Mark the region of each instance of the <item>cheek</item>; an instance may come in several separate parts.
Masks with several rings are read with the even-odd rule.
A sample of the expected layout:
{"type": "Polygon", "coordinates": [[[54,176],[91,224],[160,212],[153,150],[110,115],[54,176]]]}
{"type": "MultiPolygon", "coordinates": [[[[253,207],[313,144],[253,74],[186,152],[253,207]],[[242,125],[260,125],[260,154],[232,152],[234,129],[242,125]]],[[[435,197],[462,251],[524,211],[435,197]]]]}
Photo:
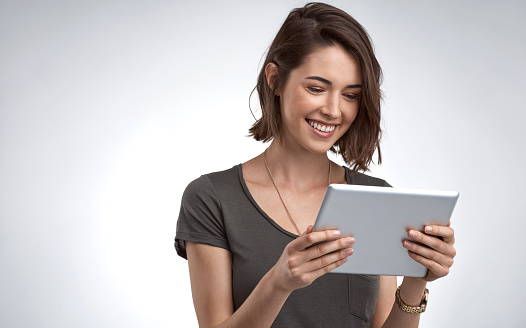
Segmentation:
{"type": "Polygon", "coordinates": [[[345,122],[350,126],[355,120],[358,114],[359,109],[359,105],[358,104],[354,104],[351,106],[348,107],[350,108],[346,108],[344,114],[345,122]]]}
{"type": "Polygon", "coordinates": [[[313,97],[311,97],[300,90],[294,92],[290,92],[283,95],[280,100],[281,102],[282,114],[285,116],[290,117],[298,115],[304,115],[312,111],[321,106],[319,103],[321,101],[313,97]]]}
{"type": "Polygon", "coordinates": [[[358,111],[358,106],[354,107],[349,109],[351,110],[347,110],[342,113],[344,117],[343,124],[345,128],[342,132],[341,130],[341,135],[338,137],[340,138],[350,129],[352,125],[355,121],[357,117],[358,111]]]}

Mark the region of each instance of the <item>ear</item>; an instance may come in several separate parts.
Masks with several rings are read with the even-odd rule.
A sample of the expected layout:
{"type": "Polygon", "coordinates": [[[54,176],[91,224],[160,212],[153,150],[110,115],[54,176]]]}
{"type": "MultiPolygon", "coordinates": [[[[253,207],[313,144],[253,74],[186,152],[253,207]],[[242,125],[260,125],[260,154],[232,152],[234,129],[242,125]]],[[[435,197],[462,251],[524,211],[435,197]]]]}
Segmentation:
{"type": "Polygon", "coordinates": [[[265,68],[265,72],[267,83],[268,86],[274,91],[275,95],[279,96],[279,90],[275,90],[274,87],[277,77],[278,79],[279,68],[275,63],[271,62],[270,61],[265,68]]]}

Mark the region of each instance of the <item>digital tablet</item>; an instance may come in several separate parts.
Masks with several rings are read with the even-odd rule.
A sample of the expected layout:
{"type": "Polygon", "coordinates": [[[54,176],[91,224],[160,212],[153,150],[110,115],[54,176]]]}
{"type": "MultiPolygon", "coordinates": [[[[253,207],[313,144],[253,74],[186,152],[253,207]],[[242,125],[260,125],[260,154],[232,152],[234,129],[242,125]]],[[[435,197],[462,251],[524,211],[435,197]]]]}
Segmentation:
{"type": "Polygon", "coordinates": [[[409,256],[408,251],[403,247],[402,240],[409,239],[406,232],[411,229],[422,231],[426,225],[432,224],[441,225],[447,225],[450,219],[459,196],[459,192],[447,191],[421,190],[338,184],[333,184],[328,187],[314,226],[314,230],[337,229],[341,231],[341,236],[349,235],[355,237],[355,243],[352,247],[354,252],[343,265],[330,272],[341,273],[382,275],[424,277],[428,270],[409,256]]]}

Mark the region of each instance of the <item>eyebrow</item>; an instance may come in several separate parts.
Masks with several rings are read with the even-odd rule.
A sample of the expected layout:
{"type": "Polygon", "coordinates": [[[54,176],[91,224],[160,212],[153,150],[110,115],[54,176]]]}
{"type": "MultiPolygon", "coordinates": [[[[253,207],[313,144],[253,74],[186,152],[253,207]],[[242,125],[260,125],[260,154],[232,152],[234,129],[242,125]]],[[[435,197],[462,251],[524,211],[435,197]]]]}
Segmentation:
{"type": "MultiPolygon", "coordinates": [[[[319,81],[328,85],[332,85],[332,82],[324,78],[317,76],[308,76],[310,77],[306,77],[306,79],[315,80],[319,81]]],[[[350,84],[352,85],[348,85],[344,88],[361,88],[361,84],[350,84]]]]}

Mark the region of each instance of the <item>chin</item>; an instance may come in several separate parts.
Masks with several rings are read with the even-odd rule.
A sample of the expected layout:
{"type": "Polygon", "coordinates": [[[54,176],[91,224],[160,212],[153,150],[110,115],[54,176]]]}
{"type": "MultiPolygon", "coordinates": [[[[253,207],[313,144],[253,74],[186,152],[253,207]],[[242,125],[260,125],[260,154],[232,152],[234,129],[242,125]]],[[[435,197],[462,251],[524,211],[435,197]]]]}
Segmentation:
{"type": "Polygon", "coordinates": [[[333,144],[326,143],[326,144],[311,145],[310,147],[304,147],[307,149],[312,153],[319,154],[326,154],[331,148],[333,144]]]}

